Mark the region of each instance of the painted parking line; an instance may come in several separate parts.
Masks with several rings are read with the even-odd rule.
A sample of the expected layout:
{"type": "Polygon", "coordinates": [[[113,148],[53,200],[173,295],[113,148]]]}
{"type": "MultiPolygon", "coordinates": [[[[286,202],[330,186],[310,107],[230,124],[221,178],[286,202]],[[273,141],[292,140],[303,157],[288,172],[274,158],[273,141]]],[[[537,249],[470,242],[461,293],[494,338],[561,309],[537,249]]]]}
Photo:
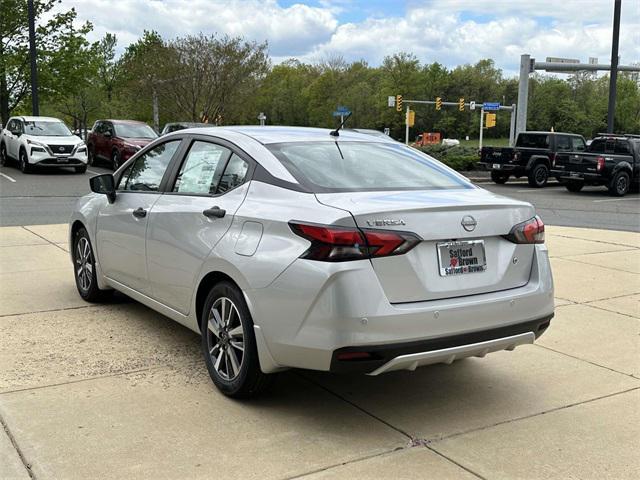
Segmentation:
{"type": "Polygon", "coordinates": [[[102,174],[103,173],[92,170],[87,169],[87,172],[98,175],[102,174]]]}
{"type": "Polygon", "coordinates": [[[1,176],[5,178],[14,183],[16,183],[16,180],[9,176],[3,173],[0,173],[0,177],[1,176]]]}
{"type": "Polygon", "coordinates": [[[633,197],[629,198],[621,198],[609,199],[597,200],[593,200],[594,203],[613,202],[624,201],[634,201],[640,200],[640,198],[636,197],[633,197]]]}

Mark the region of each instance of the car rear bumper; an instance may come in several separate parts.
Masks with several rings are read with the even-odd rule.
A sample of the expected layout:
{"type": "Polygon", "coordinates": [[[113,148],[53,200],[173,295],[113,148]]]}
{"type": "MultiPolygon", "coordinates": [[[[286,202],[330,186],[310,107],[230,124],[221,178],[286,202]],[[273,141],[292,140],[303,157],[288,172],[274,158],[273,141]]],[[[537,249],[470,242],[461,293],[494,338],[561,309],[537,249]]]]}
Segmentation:
{"type": "MultiPolygon", "coordinates": [[[[398,356],[429,352],[494,340],[530,332],[536,337],[543,331],[554,312],[553,285],[547,250],[544,245],[536,245],[529,282],[525,286],[495,292],[428,301],[397,304],[389,303],[369,260],[331,264],[298,259],[268,287],[246,291],[247,298],[254,321],[261,328],[270,355],[279,367],[293,367],[329,371],[363,371],[371,373],[398,356]],[[349,350],[379,352],[375,362],[363,369],[361,365],[337,363],[337,354],[349,350]]],[[[419,364],[441,357],[440,353],[419,358],[419,364]]],[[[412,365],[415,359],[395,363],[412,365]]],[[[470,347],[469,354],[476,354],[476,349],[470,347]]]]}
{"type": "Polygon", "coordinates": [[[522,166],[513,164],[503,163],[480,162],[479,164],[483,166],[486,170],[491,171],[502,172],[511,174],[514,173],[521,173],[525,170],[522,166]]]}

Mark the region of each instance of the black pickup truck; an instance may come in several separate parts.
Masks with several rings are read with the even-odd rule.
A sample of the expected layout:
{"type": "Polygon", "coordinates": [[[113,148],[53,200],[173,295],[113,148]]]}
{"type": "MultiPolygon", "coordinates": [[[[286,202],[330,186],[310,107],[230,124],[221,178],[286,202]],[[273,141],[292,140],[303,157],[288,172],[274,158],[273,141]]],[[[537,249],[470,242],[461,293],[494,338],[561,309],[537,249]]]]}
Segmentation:
{"type": "Polygon", "coordinates": [[[607,187],[612,196],[623,196],[629,191],[637,191],[640,186],[640,135],[631,135],[599,134],[593,140],[586,152],[578,151],[557,154],[551,174],[563,180],[568,191],[578,192],[586,185],[602,185],[607,187]]]}
{"type": "Polygon", "coordinates": [[[541,132],[531,131],[519,133],[514,147],[497,148],[493,147],[482,147],[479,164],[484,165],[486,169],[491,171],[491,178],[495,183],[503,184],[512,176],[519,178],[523,176],[527,177],[530,186],[540,188],[546,185],[550,172],[552,163],[559,152],[586,151],[586,141],[581,135],[556,132],[541,132]]]}

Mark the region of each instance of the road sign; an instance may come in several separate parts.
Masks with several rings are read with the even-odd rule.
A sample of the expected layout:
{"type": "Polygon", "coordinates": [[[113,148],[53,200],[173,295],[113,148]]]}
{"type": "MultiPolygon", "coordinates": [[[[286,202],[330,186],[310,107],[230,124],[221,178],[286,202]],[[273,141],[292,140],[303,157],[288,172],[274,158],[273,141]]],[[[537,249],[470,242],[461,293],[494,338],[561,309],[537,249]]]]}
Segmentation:
{"type": "Polygon", "coordinates": [[[475,110],[476,106],[476,102],[474,101],[470,101],[470,107],[469,107],[471,111],[475,110]]]}
{"type": "Polygon", "coordinates": [[[441,97],[436,97],[435,109],[437,110],[441,110],[442,106],[442,101],[441,97]]]}
{"type": "Polygon", "coordinates": [[[394,96],[388,96],[388,107],[395,107],[396,103],[396,97],[394,96]]]}
{"type": "Polygon", "coordinates": [[[385,127],[384,130],[384,134],[388,136],[390,136],[390,129],[389,127],[385,127]]]}
{"type": "Polygon", "coordinates": [[[483,105],[483,109],[486,111],[495,111],[500,109],[500,103],[498,102],[484,102],[483,105]]]}
{"type": "Polygon", "coordinates": [[[344,106],[338,106],[336,110],[337,111],[334,111],[332,115],[335,117],[339,117],[346,116],[352,112],[346,107],[344,106]]]}
{"type": "Polygon", "coordinates": [[[487,113],[486,116],[486,127],[489,128],[495,127],[496,123],[496,117],[497,115],[493,113],[487,113]]]}
{"type": "Polygon", "coordinates": [[[464,111],[465,109],[465,100],[462,96],[460,99],[459,97],[458,108],[459,106],[459,111],[464,111]]]}

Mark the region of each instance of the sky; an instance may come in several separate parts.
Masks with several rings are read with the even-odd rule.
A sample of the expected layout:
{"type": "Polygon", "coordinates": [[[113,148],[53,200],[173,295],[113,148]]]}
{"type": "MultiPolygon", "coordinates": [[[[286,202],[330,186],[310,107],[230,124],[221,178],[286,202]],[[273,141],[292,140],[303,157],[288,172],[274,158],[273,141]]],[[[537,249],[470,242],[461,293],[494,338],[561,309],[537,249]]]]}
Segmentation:
{"type": "MultiPolygon", "coordinates": [[[[401,51],[413,53],[424,63],[439,62],[450,68],[492,57],[507,76],[517,75],[520,55],[527,52],[541,62],[548,56],[574,58],[587,62],[589,57],[597,57],[601,63],[609,63],[611,51],[613,0],[276,0],[63,0],[58,10],[76,9],[79,23],[89,21],[95,26],[89,40],[97,40],[108,32],[117,34],[119,52],[139,38],[144,30],[156,30],[165,38],[195,34],[227,34],[269,44],[269,52],[274,64],[290,58],[312,63],[341,54],[347,61],[364,60],[375,67],[385,56],[401,51]]],[[[620,54],[622,64],[640,62],[640,0],[622,0],[620,54]]]]}

